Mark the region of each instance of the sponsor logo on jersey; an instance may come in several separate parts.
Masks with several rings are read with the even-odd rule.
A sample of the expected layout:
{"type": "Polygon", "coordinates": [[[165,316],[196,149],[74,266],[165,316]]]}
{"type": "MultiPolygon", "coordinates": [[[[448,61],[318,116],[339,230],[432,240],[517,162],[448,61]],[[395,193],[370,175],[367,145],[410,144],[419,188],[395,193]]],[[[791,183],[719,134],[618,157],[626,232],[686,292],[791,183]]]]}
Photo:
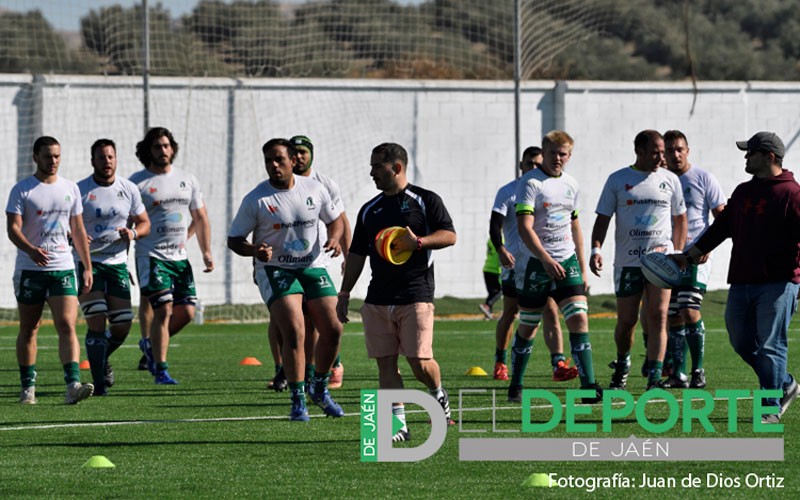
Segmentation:
{"type": "Polygon", "coordinates": [[[277,213],[278,211],[278,207],[273,205],[269,205],[268,203],[267,207],[268,211],[273,214],[277,213]]]}
{"type": "Polygon", "coordinates": [[[98,198],[92,193],[91,192],[88,196],[88,200],[90,201],[94,201],[98,198]]]}
{"type": "Polygon", "coordinates": [[[288,229],[300,227],[305,228],[313,227],[316,223],[315,219],[310,220],[306,220],[296,221],[290,223],[286,223],[282,222],[273,224],[273,229],[277,230],[284,229],[288,229]]]}
{"type": "Polygon", "coordinates": [[[635,225],[640,226],[649,226],[654,225],[658,222],[658,218],[653,215],[648,215],[644,216],[635,216],[635,225]]]}
{"type": "Polygon", "coordinates": [[[658,206],[665,207],[670,205],[670,201],[666,200],[648,199],[629,199],[625,202],[628,206],[635,205],[654,205],[658,206]]]}
{"type": "Polygon", "coordinates": [[[299,252],[304,251],[308,249],[310,245],[309,241],[304,239],[299,239],[297,240],[284,242],[283,247],[285,251],[290,252],[299,252]]]}

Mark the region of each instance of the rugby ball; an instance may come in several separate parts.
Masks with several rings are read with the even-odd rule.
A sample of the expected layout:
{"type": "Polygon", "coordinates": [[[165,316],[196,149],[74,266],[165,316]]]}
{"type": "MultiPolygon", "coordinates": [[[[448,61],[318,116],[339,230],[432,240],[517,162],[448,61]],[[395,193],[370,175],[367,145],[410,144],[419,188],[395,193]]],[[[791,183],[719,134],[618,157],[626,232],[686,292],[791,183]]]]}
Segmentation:
{"type": "Polygon", "coordinates": [[[655,252],[644,255],[641,259],[641,270],[646,280],[660,288],[665,289],[673,288],[679,285],[681,281],[681,270],[678,264],[665,253],[655,252]]]}
{"type": "Polygon", "coordinates": [[[400,251],[392,248],[392,244],[396,238],[406,235],[408,231],[404,228],[399,226],[392,226],[379,231],[375,239],[375,248],[379,256],[394,265],[401,265],[409,260],[413,252],[412,250],[400,251]]]}

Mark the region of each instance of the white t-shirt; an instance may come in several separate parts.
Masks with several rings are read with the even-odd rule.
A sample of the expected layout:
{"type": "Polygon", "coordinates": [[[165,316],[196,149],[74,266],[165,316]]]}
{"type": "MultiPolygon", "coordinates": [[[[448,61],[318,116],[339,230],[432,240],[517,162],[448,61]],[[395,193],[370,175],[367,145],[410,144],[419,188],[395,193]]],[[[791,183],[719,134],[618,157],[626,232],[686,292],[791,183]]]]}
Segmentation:
{"type": "Polygon", "coordinates": [[[229,230],[229,237],[245,237],[254,232],[253,243],[266,243],[274,248],[269,265],[289,269],[325,267],[325,259],[320,236],[320,221],[325,224],[332,222],[341,214],[341,210],[335,206],[324,186],[318,182],[308,178],[294,175],[295,184],[291,189],[281,190],[274,188],[268,180],[261,183],[244,197],[229,230]]]}
{"type": "Polygon", "coordinates": [[[129,216],[139,216],[145,211],[140,193],[136,185],[124,178],[116,177],[115,182],[108,186],[98,185],[91,175],[78,183],[81,195],[81,199],[84,209],[83,220],[87,235],[92,238],[90,245],[91,261],[107,264],[119,264],[127,262],[128,243],[120,238],[118,228],[126,227],[129,216]]]}
{"type": "MultiPolygon", "coordinates": [[[[534,222],[533,229],[547,252],[554,260],[562,262],[575,253],[575,247],[572,235],[572,218],[578,207],[577,200],[579,187],[575,178],[564,172],[558,177],[551,177],[540,169],[533,169],[520,178],[516,192],[516,213],[533,210],[534,222]]],[[[520,252],[530,257],[537,258],[524,243],[520,243],[520,252]]]]}
{"type": "Polygon", "coordinates": [[[44,183],[32,175],[18,183],[11,190],[5,212],[22,215],[22,233],[31,244],[47,251],[49,260],[45,266],[37,266],[26,253],[17,248],[16,270],[57,271],[75,269],[68,237],[70,227],[69,222],[71,217],[82,214],[83,210],[80,200],[80,191],[74,182],[58,177],[54,183],[44,183]]]}
{"type": "MultiPolygon", "coordinates": [[[[317,170],[312,170],[308,178],[312,179],[322,184],[327,191],[335,208],[340,212],[344,212],[345,209],[341,194],[341,191],[337,183],[327,176],[318,172],[317,170]]],[[[327,235],[326,224],[320,220],[319,225],[319,230],[320,246],[323,246],[327,241],[327,235]]],[[[331,260],[330,253],[323,253],[321,256],[326,266],[331,260]]]]}
{"type": "Polygon", "coordinates": [[[687,212],[688,225],[687,248],[704,232],[709,225],[709,212],[714,209],[726,203],[726,198],[718,181],[707,171],[699,167],[691,166],[686,172],[679,176],[683,191],[687,212]]]}
{"type": "Polygon", "coordinates": [[[194,175],[187,173],[172,166],[170,171],[164,174],[155,174],[146,169],[141,170],[133,174],[130,179],[137,187],[142,197],[142,201],[151,221],[151,230],[149,235],[136,241],[136,258],[150,256],[163,260],[174,261],[186,260],[188,253],[186,248],[187,232],[192,220],[191,211],[204,207],[203,195],[199,183],[194,175]]]}
{"type": "Polygon", "coordinates": [[[680,181],[676,175],[664,168],[659,168],[653,172],[643,172],[629,166],[612,173],[606,181],[597,206],[596,213],[611,217],[616,215],[615,243],[616,247],[614,265],[618,267],[640,267],[640,256],[653,251],[673,252],[672,235],[672,217],[680,215],[686,212],[680,181]]]}
{"type": "Polygon", "coordinates": [[[492,211],[502,215],[504,219],[502,228],[505,248],[516,258],[519,254],[519,249],[522,244],[517,228],[517,222],[515,212],[516,188],[519,180],[515,179],[500,188],[497,193],[493,204],[492,211]]]}

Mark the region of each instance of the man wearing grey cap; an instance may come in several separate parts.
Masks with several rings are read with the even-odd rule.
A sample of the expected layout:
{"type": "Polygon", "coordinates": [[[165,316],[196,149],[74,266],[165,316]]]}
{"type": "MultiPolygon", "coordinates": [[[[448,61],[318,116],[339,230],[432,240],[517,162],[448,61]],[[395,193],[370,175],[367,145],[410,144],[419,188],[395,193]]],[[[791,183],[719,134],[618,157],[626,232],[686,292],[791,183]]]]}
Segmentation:
{"type": "Polygon", "coordinates": [[[712,250],[727,238],[732,239],[732,250],[728,275],[730,286],[725,316],[730,341],[735,351],[756,372],[761,389],[776,390],[776,397],[763,398],[762,403],[766,410],[761,419],[762,424],[776,424],[799,393],[798,383],[787,371],[788,340],[787,335],[789,325],[797,304],[797,297],[800,285],[800,187],[792,173],[782,167],[785,148],[781,139],[773,132],[759,132],[748,140],[735,143],[738,148],[746,152],[746,172],[753,175],[752,179],[739,185],[733,193],[725,209],[702,236],[678,260],[695,261],[712,250]]]}

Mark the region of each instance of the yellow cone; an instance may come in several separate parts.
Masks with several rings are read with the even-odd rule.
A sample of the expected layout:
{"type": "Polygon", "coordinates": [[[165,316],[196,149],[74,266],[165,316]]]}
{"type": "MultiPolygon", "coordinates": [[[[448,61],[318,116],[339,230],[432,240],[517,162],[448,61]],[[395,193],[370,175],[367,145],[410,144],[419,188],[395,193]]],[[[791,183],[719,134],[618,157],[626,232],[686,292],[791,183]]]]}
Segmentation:
{"type": "Polygon", "coordinates": [[[473,366],[467,370],[466,375],[471,376],[488,376],[487,372],[480,367],[478,366],[473,366]]]}
{"type": "Polygon", "coordinates": [[[552,482],[548,474],[542,473],[532,473],[520,486],[533,487],[552,487],[552,482]]]}
{"type": "Polygon", "coordinates": [[[82,465],[83,468],[113,468],[116,466],[111,462],[104,456],[97,455],[90,458],[87,462],[82,465]]]}

